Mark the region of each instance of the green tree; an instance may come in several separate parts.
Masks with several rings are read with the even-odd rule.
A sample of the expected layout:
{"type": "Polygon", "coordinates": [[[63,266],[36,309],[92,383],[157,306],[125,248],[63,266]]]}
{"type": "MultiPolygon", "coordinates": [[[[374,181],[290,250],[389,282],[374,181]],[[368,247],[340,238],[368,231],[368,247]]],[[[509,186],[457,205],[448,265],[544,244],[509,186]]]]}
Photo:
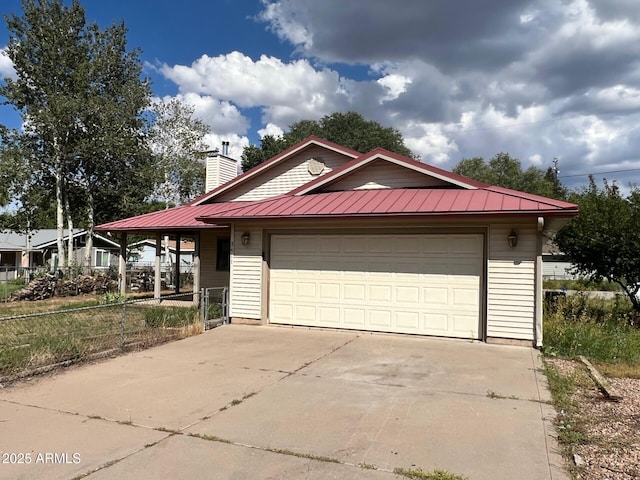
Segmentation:
{"type": "Polygon", "coordinates": [[[633,304],[635,310],[640,314],[640,302],[636,296],[640,288],[640,232],[640,192],[635,187],[627,197],[623,196],[617,186],[608,184],[605,180],[603,188],[598,188],[591,176],[589,186],[582,191],[573,194],[570,199],[579,205],[580,214],[569,222],[556,236],[556,243],[561,250],[570,257],[576,272],[598,281],[605,279],[620,285],[633,304]]]}
{"type": "Polygon", "coordinates": [[[316,136],[363,153],[367,152],[377,147],[381,147],[393,152],[408,156],[413,156],[412,152],[405,146],[403,138],[399,131],[390,127],[385,127],[377,122],[367,120],[357,112],[341,113],[337,112],[326,116],[317,121],[307,120],[302,120],[291,125],[289,131],[278,137],[268,135],[262,138],[260,146],[250,145],[243,150],[242,159],[243,172],[261,163],[311,135],[316,136]]]}
{"type": "Polygon", "coordinates": [[[545,172],[533,166],[523,171],[520,161],[506,153],[500,152],[487,162],[482,157],[475,157],[461,160],[453,169],[454,173],[460,174],[488,184],[553,198],[562,199],[566,198],[567,190],[558,179],[554,169],[550,168],[545,172]]]}
{"type": "Polygon", "coordinates": [[[193,117],[194,108],[176,99],[167,102],[159,101],[154,104],[152,108],[154,123],[150,130],[149,139],[157,171],[157,186],[158,198],[166,203],[176,205],[189,201],[204,192],[205,175],[204,152],[207,148],[204,139],[211,129],[199,119],[193,117]]]}
{"type": "Polygon", "coordinates": [[[21,175],[15,177],[10,188],[13,192],[22,192],[16,198],[27,211],[46,203],[46,197],[33,202],[28,194],[38,189],[52,192],[50,202],[54,204],[60,256],[64,260],[63,227],[73,228],[74,222],[80,222],[92,230],[97,209],[116,204],[131,204],[128,194],[142,199],[152,186],[152,181],[143,181],[142,177],[150,179],[149,157],[140,131],[144,123],[142,114],[149,102],[150,90],[148,83],[140,79],[141,65],[137,52],[126,52],[126,30],[122,23],[102,30],[95,24],[87,25],[84,10],[77,0],[66,6],[59,0],[22,0],[23,15],[5,17],[10,35],[6,53],[13,62],[17,79],[5,78],[0,93],[23,117],[23,129],[4,135],[1,159],[6,168],[18,167],[21,175]],[[105,202],[104,195],[112,195],[116,191],[120,202],[105,202]],[[133,178],[141,181],[132,190],[127,184],[133,178]]]}

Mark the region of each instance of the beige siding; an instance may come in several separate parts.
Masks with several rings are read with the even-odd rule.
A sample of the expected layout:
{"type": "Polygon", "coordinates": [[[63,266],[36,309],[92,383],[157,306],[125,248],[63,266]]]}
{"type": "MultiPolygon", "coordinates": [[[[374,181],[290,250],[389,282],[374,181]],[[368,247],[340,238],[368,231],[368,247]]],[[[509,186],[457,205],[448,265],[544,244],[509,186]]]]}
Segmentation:
{"type": "Polygon", "coordinates": [[[512,227],[518,236],[518,245],[514,248],[510,248],[507,244],[507,237],[512,229],[511,225],[491,225],[489,235],[489,248],[487,285],[488,289],[487,310],[487,336],[529,340],[534,340],[535,324],[535,265],[537,244],[535,226],[531,224],[512,227]]]}
{"type": "Polygon", "coordinates": [[[326,191],[370,189],[393,188],[408,188],[423,187],[444,186],[451,185],[446,182],[428,175],[418,173],[382,160],[378,160],[360,169],[338,181],[330,184],[322,189],[326,191]]]}
{"type": "Polygon", "coordinates": [[[223,233],[214,231],[202,231],[201,236],[200,253],[201,267],[201,288],[222,287],[229,285],[229,279],[230,275],[228,271],[216,271],[217,245],[217,237],[229,237],[230,234],[228,230],[223,233]]]}
{"type": "Polygon", "coordinates": [[[231,180],[237,176],[237,162],[233,159],[218,155],[213,157],[207,158],[206,163],[206,191],[209,191],[231,180]]]}
{"type": "Polygon", "coordinates": [[[307,162],[311,158],[324,160],[325,168],[321,175],[325,174],[347,162],[352,158],[315,146],[305,150],[247,182],[216,198],[216,201],[246,201],[259,200],[286,193],[318,177],[309,173],[307,162]]]}
{"type": "Polygon", "coordinates": [[[262,230],[254,227],[236,227],[232,244],[231,262],[230,313],[231,317],[261,320],[262,253],[262,230]],[[245,246],[241,242],[241,235],[246,232],[250,233],[250,244],[245,246]]]}

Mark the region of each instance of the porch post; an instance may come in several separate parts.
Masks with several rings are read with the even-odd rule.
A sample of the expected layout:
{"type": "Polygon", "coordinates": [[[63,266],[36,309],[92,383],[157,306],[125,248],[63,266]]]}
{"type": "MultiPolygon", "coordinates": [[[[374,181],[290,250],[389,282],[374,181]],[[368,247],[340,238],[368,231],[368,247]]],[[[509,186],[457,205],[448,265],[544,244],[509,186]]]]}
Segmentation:
{"type": "Polygon", "coordinates": [[[194,243],[193,266],[193,303],[195,307],[199,306],[200,298],[200,232],[197,232],[194,236],[194,243]]]}
{"type": "Polygon", "coordinates": [[[537,224],[536,241],[536,249],[535,278],[535,334],[535,346],[539,348],[543,347],[543,267],[542,258],[543,240],[544,218],[539,216],[537,224]]]}
{"type": "Polygon", "coordinates": [[[126,293],[126,267],[127,245],[127,233],[126,231],[121,234],[119,258],[119,280],[120,294],[124,296],[126,293]]]}
{"type": "Polygon", "coordinates": [[[161,266],[162,244],[162,237],[160,233],[156,233],[156,238],[155,260],[154,271],[154,299],[160,299],[161,295],[161,266]]]}
{"type": "Polygon", "coordinates": [[[175,279],[174,283],[175,287],[175,294],[180,293],[180,260],[181,251],[180,249],[181,237],[180,233],[176,233],[176,244],[175,253],[176,257],[175,266],[175,279]]]}

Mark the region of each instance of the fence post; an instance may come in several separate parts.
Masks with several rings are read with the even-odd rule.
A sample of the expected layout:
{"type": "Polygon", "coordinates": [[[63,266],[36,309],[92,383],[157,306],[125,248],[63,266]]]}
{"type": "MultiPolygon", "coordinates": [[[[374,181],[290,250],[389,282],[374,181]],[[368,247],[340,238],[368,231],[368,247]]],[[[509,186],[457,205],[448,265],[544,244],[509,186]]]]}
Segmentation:
{"type": "Polygon", "coordinates": [[[223,314],[223,319],[225,324],[229,324],[230,322],[228,308],[228,287],[224,287],[223,292],[222,304],[223,314]]]}
{"type": "Polygon", "coordinates": [[[200,291],[200,319],[203,324],[206,322],[206,311],[207,307],[205,288],[201,288],[200,291]]]}
{"type": "Polygon", "coordinates": [[[122,305],[121,323],[120,328],[120,347],[122,351],[124,349],[125,335],[125,331],[126,309],[126,300],[125,300],[122,305]]]}

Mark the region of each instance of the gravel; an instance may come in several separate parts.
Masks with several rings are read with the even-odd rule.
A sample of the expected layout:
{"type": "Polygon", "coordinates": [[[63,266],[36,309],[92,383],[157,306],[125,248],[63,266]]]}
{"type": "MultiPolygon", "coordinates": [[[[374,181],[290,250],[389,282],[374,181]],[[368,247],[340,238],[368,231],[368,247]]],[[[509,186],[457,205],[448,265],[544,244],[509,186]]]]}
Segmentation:
{"type": "MultiPolygon", "coordinates": [[[[575,455],[586,463],[576,470],[576,478],[583,480],[621,480],[640,479],[640,379],[622,378],[608,378],[609,381],[623,398],[620,402],[612,402],[605,399],[594,383],[578,381],[573,397],[578,406],[579,421],[584,422],[588,442],[583,445],[573,445],[571,463],[575,455]]],[[[584,368],[580,363],[570,361],[554,359],[550,361],[562,375],[570,375],[578,369],[584,368]]]]}

